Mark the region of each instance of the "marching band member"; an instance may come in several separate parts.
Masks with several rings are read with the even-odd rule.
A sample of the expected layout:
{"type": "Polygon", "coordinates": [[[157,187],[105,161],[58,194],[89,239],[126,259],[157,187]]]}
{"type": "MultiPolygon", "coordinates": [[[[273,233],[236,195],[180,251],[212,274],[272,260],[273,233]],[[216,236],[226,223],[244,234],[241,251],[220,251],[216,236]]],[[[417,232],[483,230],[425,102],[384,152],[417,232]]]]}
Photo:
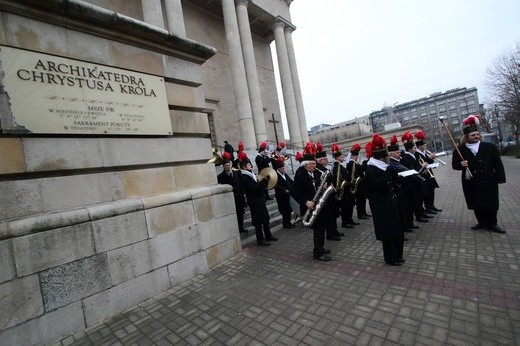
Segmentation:
{"type": "MultiPolygon", "coordinates": [[[[304,150],[301,165],[297,170],[294,177],[294,183],[291,190],[291,196],[297,201],[300,206],[300,214],[305,216],[307,209],[313,210],[315,207],[313,200],[321,181],[321,174],[316,169],[316,163],[315,159],[316,149],[313,144],[308,142],[304,150]]],[[[325,234],[325,213],[319,213],[311,227],[313,230],[313,259],[326,262],[331,260],[331,257],[327,255],[332,251],[324,248],[325,234]]]]}
{"type": "Polygon", "coordinates": [[[351,147],[350,154],[350,160],[346,166],[348,187],[346,187],[343,197],[345,200],[342,204],[342,223],[343,227],[351,228],[355,225],[359,225],[359,223],[353,220],[353,210],[356,203],[356,194],[351,191],[356,180],[359,176],[359,172],[361,167],[357,162],[357,160],[361,147],[357,142],[351,147]],[[343,212],[343,206],[346,209],[343,212]]]}
{"type": "Polygon", "coordinates": [[[270,177],[266,175],[265,179],[258,181],[256,176],[253,172],[253,167],[247,155],[243,150],[239,154],[239,166],[241,170],[241,181],[246,195],[252,218],[252,223],[255,228],[257,243],[260,246],[268,246],[270,245],[269,241],[277,241],[278,239],[272,236],[269,223],[270,223],[270,217],[263,198],[266,187],[270,177]]]}
{"type": "MultiPolygon", "coordinates": [[[[328,199],[322,209],[321,213],[326,214],[325,220],[326,236],[327,240],[337,241],[341,241],[341,236],[344,236],[344,233],[338,231],[337,226],[337,213],[336,209],[337,209],[335,201],[331,199],[328,199]]],[[[317,142],[316,147],[316,170],[323,174],[328,170],[327,166],[329,162],[327,155],[322,146],[320,142],[317,142]]],[[[329,185],[333,183],[332,180],[332,176],[330,176],[328,183],[329,185]]]]}
{"type": "Polygon", "coordinates": [[[365,174],[367,166],[368,161],[371,156],[370,141],[365,146],[365,155],[367,157],[363,161],[360,166],[359,175],[361,179],[358,185],[356,196],[356,206],[358,219],[368,219],[372,216],[366,212],[366,207],[367,198],[366,195],[366,178],[365,174]]]}
{"type": "Polygon", "coordinates": [[[413,139],[413,135],[408,131],[402,135],[402,141],[405,149],[401,158],[401,164],[402,164],[409,169],[413,169],[420,173],[417,177],[417,186],[418,186],[415,197],[415,201],[412,206],[411,206],[417,222],[428,223],[428,219],[434,217],[427,214],[426,213],[423,207],[424,201],[424,197],[427,193],[427,183],[422,173],[427,169],[428,164],[427,162],[419,163],[415,155],[416,147],[413,139]]]}
{"type": "Polygon", "coordinates": [[[279,212],[282,216],[282,220],[283,228],[291,228],[295,226],[291,221],[292,208],[290,204],[290,191],[293,184],[293,180],[285,172],[285,161],[284,157],[280,155],[275,161],[272,161],[272,165],[276,170],[278,176],[277,183],[275,186],[275,197],[278,207],[279,212]]]}
{"type": "Polygon", "coordinates": [[[228,152],[224,152],[222,155],[222,162],[224,170],[217,176],[217,180],[219,184],[227,184],[233,186],[233,192],[236,211],[238,224],[240,233],[245,232],[244,225],[245,204],[244,193],[241,182],[240,175],[234,172],[232,168],[232,155],[228,152]]]}
{"type": "Polygon", "coordinates": [[[388,164],[389,160],[385,140],[378,134],[374,134],[371,144],[372,155],[367,164],[366,176],[367,180],[367,194],[372,213],[376,239],[382,241],[385,264],[396,266],[400,266],[404,261],[403,257],[404,231],[405,227],[402,222],[401,212],[394,183],[397,179],[398,174],[396,170],[388,164]]]}
{"type": "MultiPolygon", "coordinates": [[[[426,169],[424,177],[426,180],[428,189],[424,201],[426,213],[432,214],[436,214],[442,210],[435,207],[435,188],[440,188],[431,169],[426,169]]],[[[427,153],[426,148],[426,143],[425,141],[426,137],[424,131],[419,131],[414,134],[414,137],[418,140],[415,142],[416,146],[416,150],[415,155],[418,161],[422,161],[430,164],[434,163],[435,154],[427,153]]]]}
{"type": "MultiPolygon", "coordinates": [[[[258,172],[259,172],[263,169],[269,167],[271,160],[267,152],[267,149],[268,143],[264,141],[260,143],[258,151],[259,154],[255,157],[255,162],[257,166],[258,172]]],[[[265,188],[264,194],[264,198],[267,200],[272,200],[273,198],[269,196],[268,190],[266,189],[265,188]]]]}

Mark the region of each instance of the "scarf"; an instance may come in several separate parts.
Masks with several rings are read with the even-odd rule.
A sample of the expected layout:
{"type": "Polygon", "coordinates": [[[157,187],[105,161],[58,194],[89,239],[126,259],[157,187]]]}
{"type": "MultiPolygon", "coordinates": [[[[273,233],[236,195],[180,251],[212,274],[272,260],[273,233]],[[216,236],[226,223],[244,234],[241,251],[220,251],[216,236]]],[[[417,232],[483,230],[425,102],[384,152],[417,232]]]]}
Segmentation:
{"type": "Polygon", "coordinates": [[[255,174],[247,170],[243,170],[243,169],[241,170],[242,174],[244,174],[249,176],[256,182],[257,182],[257,178],[255,174]]]}
{"type": "Polygon", "coordinates": [[[386,171],[386,170],[389,165],[381,160],[375,159],[372,156],[368,161],[367,165],[372,166],[374,166],[381,170],[386,171]]]}
{"type": "Polygon", "coordinates": [[[479,141],[475,143],[467,143],[465,144],[468,149],[470,149],[474,156],[476,156],[479,150],[479,147],[481,142],[479,141]]]}

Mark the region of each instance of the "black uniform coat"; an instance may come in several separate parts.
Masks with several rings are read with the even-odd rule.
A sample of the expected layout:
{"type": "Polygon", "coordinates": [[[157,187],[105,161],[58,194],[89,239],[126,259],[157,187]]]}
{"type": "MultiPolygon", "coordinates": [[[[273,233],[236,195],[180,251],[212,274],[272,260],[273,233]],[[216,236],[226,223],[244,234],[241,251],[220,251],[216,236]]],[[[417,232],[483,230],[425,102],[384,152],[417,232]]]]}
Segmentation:
{"type": "Polygon", "coordinates": [[[275,197],[278,205],[278,209],[281,214],[292,213],[292,209],[290,203],[290,192],[293,181],[286,173],[282,177],[281,173],[277,172],[278,176],[277,183],[275,187],[275,197]]]}
{"type": "Polygon", "coordinates": [[[233,186],[233,191],[235,203],[236,210],[237,214],[244,214],[245,212],[244,208],[245,206],[244,192],[242,186],[240,177],[240,173],[232,172],[232,178],[224,171],[217,176],[218,184],[227,184],[233,186]]]}
{"type": "Polygon", "coordinates": [[[256,181],[251,177],[243,172],[241,175],[241,180],[250,210],[252,219],[252,224],[255,226],[264,224],[269,223],[270,218],[265,204],[264,197],[264,192],[266,189],[266,180],[256,181]]]}
{"type": "Polygon", "coordinates": [[[372,213],[375,232],[377,240],[386,241],[398,238],[403,237],[405,228],[402,223],[401,212],[398,203],[397,193],[389,170],[384,171],[372,165],[368,165],[366,171],[366,181],[367,195],[372,213]]]}
{"type": "Polygon", "coordinates": [[[473,155],[470,149],[463,145],[458,147],[464,159],[468,161],[468,166],[473,176],[472,180],[465,180],[465,171],[461,164],[461,160],[458,154],[454,153],[452,157],[452,167],[456,170],[462,170],[462,185],[464,194],[468,209],[475,210],[499,210],[499,201],[498,184],[507,182],[504,169],[497,147],[491,143],[481,142],[479,148],[477,155],[473,155]]]}
{"type": "MultiPolygon", "coordinates": [[[[300,215],[304,215],[307,210],[306,201],[312,201],[320,184],[321,180],[321,172],[317,169],[312,173],[314,178],[311,178],[308,172],[304,167],[297,168],[294,178],[294,183],[291,189],[291,195],[296,201],[300,206],[300,215]]],[[[317,217],[315,221],[313,226],[320,225],[324,226],[324,213],[320,212],[317,217]]]]}
{"type": "Polygon", "coordinates": [[[255,158],[255,162],[259,173],[263,168],[269,167],[271,160],[268,156],[264,156],[259,154],[255,158]]]}

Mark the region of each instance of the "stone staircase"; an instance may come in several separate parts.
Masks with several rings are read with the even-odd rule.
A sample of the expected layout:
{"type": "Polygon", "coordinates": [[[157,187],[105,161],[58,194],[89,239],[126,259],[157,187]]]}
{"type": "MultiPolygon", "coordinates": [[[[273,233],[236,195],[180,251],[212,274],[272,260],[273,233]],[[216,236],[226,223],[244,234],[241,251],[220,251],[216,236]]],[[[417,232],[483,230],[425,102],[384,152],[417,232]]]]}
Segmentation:
{"type": "MultiPolygon", "coordinates": [[[[270,216],[270,222],[271,232],[274,233],[282,229],[282,215],[279,213],[278,208],[274,195],[274,190],[270,190],[269,193],[273,200],[267,200],[266,205],[268,212],[270,216]]],[[[246,232],[240,233],[241,239],[243,244],[246,244],[250,242],[256,241],[256,237],[254,227],[251,222],[251,216],[249,208],[246,208],[244,218],[244,228],[248,231],[246,232]]]]}

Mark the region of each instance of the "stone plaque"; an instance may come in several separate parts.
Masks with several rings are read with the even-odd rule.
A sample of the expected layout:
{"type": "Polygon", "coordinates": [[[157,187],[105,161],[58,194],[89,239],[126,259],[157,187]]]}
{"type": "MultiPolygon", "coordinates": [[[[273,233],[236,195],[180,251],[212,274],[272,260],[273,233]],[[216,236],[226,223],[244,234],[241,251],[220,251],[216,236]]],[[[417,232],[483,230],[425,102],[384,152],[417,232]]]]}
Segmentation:
{"type": "Polygon", "coordinates": [[[44,54],[0,45],[0,110],[0,131],[6,133],[133,135],[170,135],[172,131],[164,79],[157,76],[95,64],[73,59],[44,54]]]}

